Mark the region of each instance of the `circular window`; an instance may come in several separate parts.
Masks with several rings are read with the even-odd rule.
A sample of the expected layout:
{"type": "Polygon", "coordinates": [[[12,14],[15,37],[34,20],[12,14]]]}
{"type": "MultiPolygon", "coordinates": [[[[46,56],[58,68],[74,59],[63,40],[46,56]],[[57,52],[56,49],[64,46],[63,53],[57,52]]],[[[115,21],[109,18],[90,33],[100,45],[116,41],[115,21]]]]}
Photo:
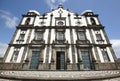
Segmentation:
{"type": "Polygon", "coordinates": [[[64,22],[63,21],[59,21],[57,24],[59,25],[57,26],[63,26],[64,24],[64,22]]]}

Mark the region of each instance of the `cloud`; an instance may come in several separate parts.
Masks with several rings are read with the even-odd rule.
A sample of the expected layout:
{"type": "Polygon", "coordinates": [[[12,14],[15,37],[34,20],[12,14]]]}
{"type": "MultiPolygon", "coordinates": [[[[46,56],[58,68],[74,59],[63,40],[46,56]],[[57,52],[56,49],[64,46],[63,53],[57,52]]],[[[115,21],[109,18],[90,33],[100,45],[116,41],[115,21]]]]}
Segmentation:
{"type": "Polygon", "coordinates": [[[1,43],[0,41],[0,57],[3,57],[8,46],[6,43],[1,43]]]}
{"type": "Polygon", "coordinates": [[[4,19],[5,21],[5,25],[9,28],[15,28],[15,27],[17,24],[18,18],[14,16],[9,12],[4,10],[0,10],[0,18],[4,19]]]}
{"type": "Polygon", "coordinates": [[[113,39],[109,41],[112,43],[112,46],[118,58],[119,57],[120,59],[120,39],[113,39]]]}
{"type": "Polygon", "coordinates": [[[55,8],[60,4],[62,4],[66,2],[68,0],[46,0],[47,5],[52,9],[55,8]]]}

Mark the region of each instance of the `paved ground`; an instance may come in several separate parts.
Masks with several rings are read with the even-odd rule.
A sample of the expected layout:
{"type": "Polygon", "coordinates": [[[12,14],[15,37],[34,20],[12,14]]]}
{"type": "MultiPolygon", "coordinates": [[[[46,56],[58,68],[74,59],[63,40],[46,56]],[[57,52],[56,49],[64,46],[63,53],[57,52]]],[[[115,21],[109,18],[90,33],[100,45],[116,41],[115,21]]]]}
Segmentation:
{"type": "MultiPolygon", "coordinates": [[[[2,71],[0,72],[0,76],[1,78],[16,79],[19,81],[19,79],[22,80],[21,79],[24,80],[29,81],[38,80],[36,81],[40,80],[42,81],[45,80],[53,80],[51,81],[58,80],[71,80],[76,81],[74,80],[79,81],[120,81],[120,71],[118,70],[114,70],[112,71],[2,71]]],[[[0,81],[16,81],[16,80],[5,80],[0,79],[0,81]]]]}

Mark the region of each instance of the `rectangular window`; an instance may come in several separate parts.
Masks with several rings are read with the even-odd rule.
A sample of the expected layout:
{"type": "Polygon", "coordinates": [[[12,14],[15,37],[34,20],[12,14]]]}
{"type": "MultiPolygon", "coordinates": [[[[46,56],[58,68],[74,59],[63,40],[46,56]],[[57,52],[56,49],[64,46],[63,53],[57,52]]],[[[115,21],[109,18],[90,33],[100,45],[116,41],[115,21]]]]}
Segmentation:
{"type": "Polygon", "coordinates": [[[105,62],[109,62],[110,61],[107,51],[103,49],[102,52],[103,57],[104,61],[105,62]]]}
{"type": "Polygon", "coordinates": [[[33,70],[39,69],[38,68],[39,64],[40,52],[41,51],[32,51],[32,55],[30,65],[30,69],[33,70]]]}
{"type": "Polygon", "coordinates": [[[57,32],[57,40],[64,40],[64,36],[63,32],[57,32]]]}
{"type": "Polygon", "coordinates": [[[43,34],[39,32],[37,33],[36,34],[36,40],[42,40],[43,38],[43,34]]]}
{"type": "Polygon", "coordinates": [[[83,64],[84,68],[83,66],[84,70],[90,70],[91,69],[91,65],[90,58],[89,51],[85,50],[87,51],[81,51],[82,60],[83,64]]]}
{"type": "Polygon", "coordinates": [[[96,34],[97,41],[98,40],[102,40],[102,38],[101,34],[96,34]]]}
{"type": "Polygon", "coordinates": [[[79,32],[79,40],[85,40],[86,38],[85,37],[85,33],[83,32],[79,32]]]}
{"type": "Polygon", "coordinates": [[[20,34],[19,40],[24,40],[25,34],[20,34]]]}

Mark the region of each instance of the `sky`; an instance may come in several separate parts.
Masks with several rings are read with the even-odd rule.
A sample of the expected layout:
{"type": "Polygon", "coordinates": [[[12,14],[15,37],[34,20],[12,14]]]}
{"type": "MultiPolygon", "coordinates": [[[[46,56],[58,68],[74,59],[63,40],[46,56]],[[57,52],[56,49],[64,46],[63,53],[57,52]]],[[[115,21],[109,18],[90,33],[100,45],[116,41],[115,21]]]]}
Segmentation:
{"type": "Polygon", "coordinates": [[[68,9],[73,12],[80,14],[84,11],[87,10],[92,10],[94,13],[99,14],[99,18],[102,24],[105,28],[105,30],[115,52],[118,58],[120,58],[120,26],[119,28],[120,20],[120,0],[0,0],[0,56],[3,56],[9,44],[16,29],[16,26],[19,24],[23,14],[25,14],[30,10],[36,10],[41,14],[45,14],[43,13],[51,11],[51,9],[55,8],[60,4],[62,4],[65,9],[68,9]]]}

